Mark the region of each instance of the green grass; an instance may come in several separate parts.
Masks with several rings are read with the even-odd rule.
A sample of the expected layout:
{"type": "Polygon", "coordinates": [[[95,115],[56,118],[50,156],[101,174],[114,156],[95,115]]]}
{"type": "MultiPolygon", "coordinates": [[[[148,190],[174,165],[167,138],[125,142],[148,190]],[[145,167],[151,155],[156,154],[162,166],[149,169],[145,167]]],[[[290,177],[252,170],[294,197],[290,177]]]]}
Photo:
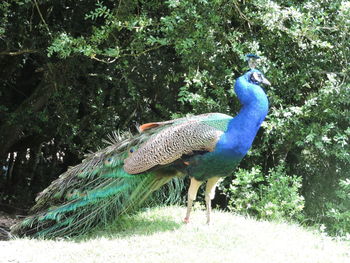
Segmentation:
{"type": "Polygon", "coordinates": [[[133,216],[125,216],[118,222],[104,229],[97,230],[88,237],[78,240],[40,240],[20,239],[0,242],[0,262],[63,262],[67,263],[72,262],[122,262],[154,262],[158,263],[165,262],[177,263],[198,262],[202,263],[229,262],[251,263],[268,262],[298,262],[312,263],[319,262],[350,262],[350,244],[333,240],[319,233],[314,232],[293,224],[258,221],[224,212],[214,211],[212,218],[213,223],[209,226],[205,224],[205,211],[194,211],[191,224],[185,225],[181,223],[186,209],[182,207],[166,207],[146,210],[133,216]]]}

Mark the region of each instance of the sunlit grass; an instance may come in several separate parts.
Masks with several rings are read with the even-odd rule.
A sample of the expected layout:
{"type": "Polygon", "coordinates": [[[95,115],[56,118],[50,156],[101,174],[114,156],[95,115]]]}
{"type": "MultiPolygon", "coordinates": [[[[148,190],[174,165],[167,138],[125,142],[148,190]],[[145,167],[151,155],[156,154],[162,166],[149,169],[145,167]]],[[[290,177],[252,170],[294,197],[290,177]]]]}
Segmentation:
{"type": "Polygon", "coordinates": [[[218,211],[214,211],[212,219],[213,223],[209,226],[205,224],[205,213],[201,211],[194,211],[191,224],[186,225],[182,224],[182,219],[186,209],[182,207],[167,207],[146,210],[133,216],[125,216],[120,221],[105,228],[97,230],[88,237],[77,240],[63,240],[53,241],[22,239],[0,242],[0,262],[122,262],[199,262],[203,263],[208,262],[269,262],[313,262],[350,262],[350,244],[343,242],[337,242],[320,234],[306,230],[299,226],[290,224],[259,221],[218,211]]]}

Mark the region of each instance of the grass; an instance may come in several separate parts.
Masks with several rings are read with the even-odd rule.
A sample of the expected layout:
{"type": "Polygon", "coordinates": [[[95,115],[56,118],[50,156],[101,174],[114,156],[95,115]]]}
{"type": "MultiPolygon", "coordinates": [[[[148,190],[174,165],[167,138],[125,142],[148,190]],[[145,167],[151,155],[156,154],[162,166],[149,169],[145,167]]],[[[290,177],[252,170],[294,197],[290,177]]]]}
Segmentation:
{"type": "Polygon", "coordinates": [[[191,224],[186,225],[182,224],[182,219],[186,209],[182,207],[165,207],[149,209],[132,216],[126,216],[116,223],[105,228],[97,230],[88,237],[78,240],[41,240],[19,239],[0,242],[0,262],[63,262],[68,263],[85,262],[135,262],[139,263],[148,262],[179,262],[183,263],[192,262],[209,263],[222,262],[239,263],[282,262],[312,263],[319,262],[350,262],[350,244],[333,240],[319,233],[314,232],[293,224],[258,221],[224,212],[214,211],[212,218],[213,223],[209,226],[205,224],[205,212],[197,210],[193,212],[191,224]]]}

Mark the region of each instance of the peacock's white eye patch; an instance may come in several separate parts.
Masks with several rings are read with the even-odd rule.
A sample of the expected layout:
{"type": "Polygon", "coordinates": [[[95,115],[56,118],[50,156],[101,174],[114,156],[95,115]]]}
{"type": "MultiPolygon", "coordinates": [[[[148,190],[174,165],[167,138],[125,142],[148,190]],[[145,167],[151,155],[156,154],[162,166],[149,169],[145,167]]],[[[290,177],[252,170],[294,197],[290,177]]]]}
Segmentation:
{"type": "Polygon", "coordinates": [[[254,83],[259,84],[263,82],[264,78],[264,77],[261,73],[257,72],[253,72],[250,77],[250,81],[254,83]]]}

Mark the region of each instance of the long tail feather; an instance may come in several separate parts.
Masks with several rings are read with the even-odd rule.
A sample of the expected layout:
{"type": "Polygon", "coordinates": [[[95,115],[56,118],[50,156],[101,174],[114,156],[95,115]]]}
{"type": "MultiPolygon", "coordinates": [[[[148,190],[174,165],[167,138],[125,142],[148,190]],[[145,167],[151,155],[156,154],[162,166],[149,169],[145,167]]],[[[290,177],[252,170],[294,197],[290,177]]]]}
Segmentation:
{"type": "Polygon", "coordinates": [[[152,193],[171,180],[180,180],[176,178],[166,177],[159,177],[151,173],[134,176],[131,178],[125,177],[118,180],[107,185],[98,191],[94,190],[83,197],[81,197],[57,208],[53,207],[46,212],[40,213],[33,216],[29,217],[12,229],[12,234],[20,236],[26,235],[28,236],[48,238],[73,236],[85,234],[98,225],[105,225],[125,213],[136,211],[149,198],[152,193]]]}
{"type": "Polygon", "coordinates": [[[168,202],[181,196],[182,186],[182,179],[173,174],[161,175],[154,171],[133,175],[126,173],[123,168],[123,161],[127,155],[127,148],[141,142],[143,134],[132,141],[123,141],[110,146],[90,156],[79,165],[72,168],[62,175],[38,196],[36,205],[31,210],[31,215],[11,229],[12,234],[18,236],[30,236],[44,238],[66,237],[71,236],[84,235],[96,226],[108,224],[123,214],[133,212],[140,208],[149,197],[160,202],[168,202]],[[157,190],[165,184],[169,187],[171,195],[166,196],[157,190]]]}

